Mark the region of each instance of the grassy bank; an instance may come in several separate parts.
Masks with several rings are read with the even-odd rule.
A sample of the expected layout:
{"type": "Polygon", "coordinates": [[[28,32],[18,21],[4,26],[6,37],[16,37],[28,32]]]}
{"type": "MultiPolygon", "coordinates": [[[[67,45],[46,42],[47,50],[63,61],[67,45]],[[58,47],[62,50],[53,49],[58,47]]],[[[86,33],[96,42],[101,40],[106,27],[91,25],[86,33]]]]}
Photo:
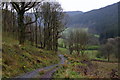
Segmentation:
{"type": "Polygon", "coordinates": [[[2,73],[3,77],[14,77],[27,72],[31,71],[35,69],[40,68],[54,64],[58,63],[60,59],[59,58],[57,55],[58,54],[51,51],[49,51],[42,49],[37,48],[34,46],[28,45],[30,44],[26,42],[24,45],[19,45],[17,40],[15,39],[13,39],[13,37],[7,34],[5,34],[3,35],[2,48],[3,46],[2,51],[2,73]]]}

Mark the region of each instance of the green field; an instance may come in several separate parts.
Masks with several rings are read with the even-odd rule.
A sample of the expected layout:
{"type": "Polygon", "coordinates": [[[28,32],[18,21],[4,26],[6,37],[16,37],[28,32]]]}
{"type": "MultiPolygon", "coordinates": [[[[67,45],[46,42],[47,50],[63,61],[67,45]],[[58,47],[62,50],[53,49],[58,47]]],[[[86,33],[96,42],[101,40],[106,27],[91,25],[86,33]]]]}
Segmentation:
{"type": "Polygon", "coordinates": [[[69,50],[68,49],[59,47],[58,49],[61,54],[69,54],[69,50]]]}
{"type": "MultiPolygon", "coordinates": [[[[87,50],[85,51],[85,55],[86,55],[91,59],[96,59],[98,57],[96,57],[98,53],[98,51],[96,50],[87,50]]],[[[65,48],[60,48],[59,46],[59,51],[63,54],[69,54],[69,50],[65,48]]],[[[75,50],[73,53],[74,54],[76,54],[75,50]]]]}
{"type": "Polygon", "coordinates": [[[95,59],[98,53],[98,51],[96,50],[86,50],[85,53],[88,57],[89,56],[90,59],[95,59]]]}

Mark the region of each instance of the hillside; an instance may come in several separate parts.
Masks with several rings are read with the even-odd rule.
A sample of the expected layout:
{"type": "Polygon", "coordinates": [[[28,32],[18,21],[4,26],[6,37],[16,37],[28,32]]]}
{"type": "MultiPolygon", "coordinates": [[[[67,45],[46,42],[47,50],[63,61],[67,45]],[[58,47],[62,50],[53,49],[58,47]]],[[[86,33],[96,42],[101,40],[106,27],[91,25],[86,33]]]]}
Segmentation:
{"type": "Polygon", "coordinates": [[[85,13],[81,11],[67,11],[64,13],[69,15],[69,17],[75,16],[81,14],[85,13]]]}
{"type": "Polygon", "coordinates": [[[36,69],[41,68],[54,64],[58,63],[60,59],[59,58],[57,54],[52,51],[48,51],[43,49],[36,48],[35,46],[31,46],[28,41],[27,43],[26,41],[25,45],[18,45],[18,40],[14,39],[13,38],[12,36],[5,33],[3,33],[2,52],[2,75],[3,79],[5,77],[9,78],[7,77],[15,77],[20,75],[24,73],[32,71],[36,69]]]}
{"type": "Polygon", "coordinates": [[[66,12],[66,14],[68,14],[70,18],[68,19],[70,19],[68,23],[68,25],[72,25],[79,24],[82,28],[82,25],[87,25],[83,27],[94,27],[92,26],[98,23],[98,22],[102,22],[103,24],[103,20],[107,22],[104,23],[110,22],[110,21],[114,23],[117,22],[112,20],[113,19],[117,19],[118,13],[118,4],[117,3],[112,5],[111,5],[98,9],[90,11],[84,13],[77,11],[73,12],[75,11],[72,12],[74,14],[72,15],[70,14],[71,12],[66,12]]]}
{"type": "Polygon", "coordinates": [[[75,15],[73,16],[72,16],[68,14],[70,16],[69,19],[67,27],[88,27],[90,32],[99,34],[103,34],[101,33],[105,34],[105,32],[107,32],[106,34],[108,34],[107,37],[112,37],[117,36],[118,32],[117,34],[118,30],[118,3],[114,3],[116,4],[111,5],[98,9],[86,12],[82,14],[78,12],[76,13],[79,13],[75,15]]]}

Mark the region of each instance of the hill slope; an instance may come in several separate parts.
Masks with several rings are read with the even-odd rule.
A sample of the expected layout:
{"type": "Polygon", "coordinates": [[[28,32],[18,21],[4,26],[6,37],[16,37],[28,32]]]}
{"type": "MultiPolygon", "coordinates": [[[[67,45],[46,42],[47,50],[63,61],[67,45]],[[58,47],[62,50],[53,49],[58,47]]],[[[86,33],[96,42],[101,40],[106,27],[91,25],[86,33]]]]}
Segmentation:
{"type": "MultiPolygon", "coordinates": [[[[118,35],[118,17],[120,14],[118,14],[118,4],[120,4],[120,3],[116,3],[112,5],[111,5],[98,9],[87,12],[80,14],[82,13],[78,14],[74,15],[75,16],[70,16],[69,18],[68,25],[66,26],[71,27],[85,27],[89,28],[89,31],[93,33],[102,34],[107,36],[102,36],[105,37],[114,37],[118,35]]],[[[119,8],[120,10],[120,7],[119,8]]]]}
{"type": "Polygon", "coordinates": [[[12,36],[5,33],[3,35],[2,48],[3,46],[2,51],[2,75],[3,79],[5,77],[15,77],[24,73],[32,71],[35,69],[40,68],[54,64],[57,64],[59,61],[60,60],[57,54],[51,51],[49,51],[37,48],[35,46],[31,46],[27,41],[25,44],[26,45],[19,45],[17,40],[15,38],[14,40],[12,36]]]}

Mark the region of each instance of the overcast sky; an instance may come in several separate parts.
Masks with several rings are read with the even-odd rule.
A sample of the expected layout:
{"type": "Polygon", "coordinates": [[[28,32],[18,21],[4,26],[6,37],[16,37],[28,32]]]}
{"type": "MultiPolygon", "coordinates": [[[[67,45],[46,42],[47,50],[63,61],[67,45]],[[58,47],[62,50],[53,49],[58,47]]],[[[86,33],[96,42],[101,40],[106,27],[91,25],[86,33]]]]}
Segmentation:
{"type": "Polygon", "coordinates": [[[66,11],[81,11],[86,12],[94,9],[98,9],[102,7],[105,7],[106,6],[120,1],[120,0],[57,0],[59,1],[61,5],[65,12],[66,11]]]}

